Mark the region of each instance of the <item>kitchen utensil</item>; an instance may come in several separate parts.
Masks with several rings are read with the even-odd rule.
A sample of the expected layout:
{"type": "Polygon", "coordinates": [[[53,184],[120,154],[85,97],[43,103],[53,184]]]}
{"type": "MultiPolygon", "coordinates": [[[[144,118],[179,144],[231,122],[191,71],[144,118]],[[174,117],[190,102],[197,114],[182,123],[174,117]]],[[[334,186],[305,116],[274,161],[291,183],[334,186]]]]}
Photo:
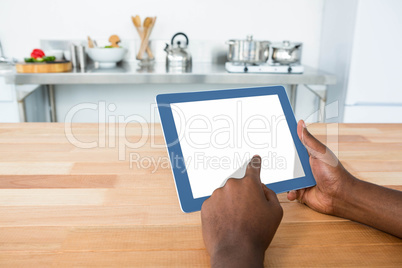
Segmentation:
{"type": "Polygon", "coordinates": [[[99,66],[102,68],[111,68],[115,67],[117,62],[121,61],[124,57],[127,51],[127,49],[122,47],[116,48],[104,48],[98,47],[100,48],[89,48],[88,51],[88,56],[94,61],[99,62],[99,66]]]}
{"type": "MultiPolygon", "coordinates": [[[[144,37],[144,32],[141,26],[141,20],[139,16],[137,14],[134,18],[132,15],[132,20],[135,27],[136,28],[142,43],[142,41],[144,37]]],[[[153,53],[152,52],[149,47],[149,45],[147,45],[146,50],[147,55],[148,53],[148,58],[150,59],[154,59],[153,53]]]]}
{"type": "Polygon", "coordinates": [[[110,42],[112,47],[117,48],[119,47],[118,43],[121,42],[120,38],[116,35],[112,35],[111,37],[110,35],[109,42],[110,42]]]}
{"type": "Polygon", "coordinates": [[[70,47],[70,55],[72,66],[73,68],[77,68],[79,67],[78,63],[77,54],[77,46],[73,44],[71,44],[70,47]]]}
{"type": "Polygon", "coordinates": [[[88,47],[90,48],[94,48],[95,47],[92,39],[88,36],[87,35],[88,43],[88,47]]]}
{"type": "Polygon", "coordinates": [[[17,63],[16,65],[16,69],[18,73],[52,73],[63,72],[67,72],[72,70],[72,65],[70,61],[53,61],[55,62],[39,63],[17,63]]]}
{"type": "Polygon", "coordinates": [[[79,67],[82,72],[84,72],[86,68],[86,58],[85,47],[81,45],[78,45],[76,48],[78,63],[79,67]]]}
{"type": "Polygon", "coordinates": [[[229,45],[227,56],[229,62],[244,63],[257,64],[266,62],[269,58],[269,49],[270,41],[261,41],[253,40],[253,35],[248,35],[246,39],[236,39],[230,40],[225,43],[229,45]]]}
{"type": "Polygon", "coordinates": [[[166,58],[166,67],[168,72],[187,72],[191,71],[192,65],[192,59],[191,55],[188,50],[189,40],[186,34],[179,32],[174,35],[171,40],[171,44],[166,44],[165,51],[167,53],[166,58]],[[183,35],[187,42],[183,45],[181,41],[174,42],[176,37],[183,35]]]}
{"type": "Polygon", "coordinates": [[[137,59],[140,60],[144,59],[143,58],[143,53],[144,53],[146,48],[148,45],[150,35],[155,24],[156,18],[157,17],[152,17],[154,18],[146,18],[144,22],[144,37],[142,41],[140,49],[137,55],[137,59]]]}
{"type": "Polygon", "coordinates": [[[273,63],[281,64],[282,65],[295,64],[300,63],[301,59],[302,47],[302,43],[298,42],[282,41],[284,42],[274,43],[271,46],[272,50],[272,54],[271,58],[273,63]]]}

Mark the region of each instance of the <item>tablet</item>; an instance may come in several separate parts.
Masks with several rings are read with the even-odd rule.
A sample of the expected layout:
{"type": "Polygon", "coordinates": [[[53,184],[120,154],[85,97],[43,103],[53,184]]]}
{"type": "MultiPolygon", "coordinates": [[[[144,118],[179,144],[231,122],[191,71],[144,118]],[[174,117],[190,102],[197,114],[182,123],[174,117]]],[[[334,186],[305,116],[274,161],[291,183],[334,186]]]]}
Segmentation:
{"type": "Polygon", "coordinates": [[[218,188],[223,186],[228,178],[240,178],[244,176],[247,165],[252,156],[258,154],[262,157],[261,170],[261,182],[277,193],[313,186],[315,182],[310,168],[308,153],[300,141],[297,134],[297,124],[284,87],[280,86],[234,89],[185,93],[161,94],[156,97],[160,117],[181,208],[183,212],[200,211],[203,202],[218,188]]]}

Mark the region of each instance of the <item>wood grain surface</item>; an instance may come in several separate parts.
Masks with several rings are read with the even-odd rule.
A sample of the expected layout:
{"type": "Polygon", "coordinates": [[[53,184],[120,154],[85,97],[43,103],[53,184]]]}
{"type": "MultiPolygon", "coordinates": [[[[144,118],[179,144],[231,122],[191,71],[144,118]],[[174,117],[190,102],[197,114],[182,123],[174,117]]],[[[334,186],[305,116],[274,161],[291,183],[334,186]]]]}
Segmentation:
{"type": "Polygon", "coordinates": [[[16,71],[19,73],[51,73],[68,72],[72,70],[72,63],[70,62],[55,62],[53,63],[18,63],[14,66],[16,66],[16,71]]]}
{"type": "MultiPolygon", "coordinates": [[[[0,267],[9,267],[209,267],[209,259],[202,240],[200,213],[183,214],[178,202],[161,130],[159,125],[149,125],[150,132],[144,144],[138,148],[125,148],[124,142],[138,142],[144,129],[134,123],[123,128],[92,124],[75,124],[71,127],[74,138],[67,139],[63,123],[27,123],[23,124],[0,124],[0,267]],[[146,160],[152,158],[161,159],[162,167],[146,160]],[[141,167],[129,159],[145,159],[141,167]]],[[[299,203],[288,201],[283,193],[278,196],[284,209],[284,217],[275,237],[266,253],[265,265],[269,267],[360,267],[375,266],[402,267],[402,240],[367,226],[344,219],[318,213],[299,203]]],[[[402,190],[402,124],[313,124],[307,128],[335,152],[347,169],[361,179],[396,189],[402,190]]]]}

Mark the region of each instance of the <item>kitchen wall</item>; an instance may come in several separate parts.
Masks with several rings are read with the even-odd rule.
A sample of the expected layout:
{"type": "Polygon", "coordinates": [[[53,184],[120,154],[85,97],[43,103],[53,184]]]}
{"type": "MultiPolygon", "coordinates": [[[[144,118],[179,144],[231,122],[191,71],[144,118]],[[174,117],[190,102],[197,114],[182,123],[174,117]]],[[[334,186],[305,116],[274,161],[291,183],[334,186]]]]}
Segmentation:
{"type": "MultiPolygon", "coordinates": [[[[6,55],[21,58],[27,56],[34,47],[39,47],[40,39],[85,39],[87,35],[99,40],[106,39],[112,34],[117,34],[123,39],[139,39],[130,19],[131,15],[157,16],[157,22],[151,38],[155,40],[169,40],[173,34],[179,31],[185,32],[191,40],[207,40],[223,42],[229,39],[242,38],[251,33],[257,39],[280,40],[286,39],[304,42],[302,63],[315,68],[318,66],[323,2],[319,0],[243,1],[213,1],[209,0],[201,1],[176,0],[166,1],[156,0],[140,1],[125,0],[79,1],[75,0],[65,1],[40,0],[34,1],[10,0],[0,2],[0,25],[12,25],[12,27],[0,27],[0,35],[6,55]]],[[[115,115],[126,115],[139,113],[150,121],[149,105],[154,102],[155,94],[163,92],[192,91],[199,89],[233,88],[233,85],[115,85],[87,86],[89,85],[69,86],[56,86],[56,102],[59,122],[64,120],[66,113],[75,105],[81,102],[89,102],[96,103],[100,101],[113,102],[117,107],[115,115]]],[[[300,87],[298,98],[298,118],[306,118],[316,110],[318,102],[312,93],[300,87]]],[[[84,111],[73,118],[75,122],[93,122],[99,120],[96,111],[84,111]]]]}
{"type": "Polygon", "coordinates": [[[355,32],[356,16],[359,0],[329,0],[325,2],[323,13],[320,48],[319,69],[327,72],[336,75],[337,79],[337,83],[328,87],[326,117],[326,122],[343,122],[345,99],[350,72],[350,64],[353,52],[353,43],[355,32]]]}
{"type": "Polygon", "coordinates": [[[201,1],[191,0],[171,0],[167,1],[157,0],[140,1],[136,0],[74,0],[64,1],[42,0],[1,0],[0,5],[0,39],[3,43],[5,54],[21,58],[26,57],[34,47],[39,47],[39,39],[85,39],[88,34],[97,39],[107,38],[112,34],[117,34],[123,39],[139,39],[130,19],[132,15],[140,14],[143,19],[147,16],[157,16],[157,22],[152,34],[152,39],[164,39],[169,40],[173,34],[179,31],[184,31],[192,40],[219,40],[223,42],[232,38],[244,38],[248,34],[253,34],[256,39],[281,40],[287,39],[304,42],[303,62],[313,67],[317,67],[320,42],[321,20],[323,1],[319,0],[266,0],[262,1],[252,0],[246,1],[234,0],[205,0],[201,1]]]}
{"type": "MultiPolygon", "coordinates": [[[[231,38],[243,38],[248,34],[253,34],[258,39],[281,40],[286,39],[302,41],[304,46],[302,63],[335,74],[338,79],[337,85],[329,87],[328,103],[336,102],[337,111],[327,113],[336,116],[329,121],[362,122],[402,122],[402,97],[400,67],[402,60],[402,53],[398,46],[402,41],[402,0],[315,0],[217,1],[185,1],[173,0],[169,1],[153,0],[146,1],[114,0],[89,1],[13,0],[0,0],[0,37],[6,55],[21,58],[28,56],[33,47],[39,47],[40,39],[84,39],[88,35],[99,40],[106,40],[110,34],[117,34],[125,40],[138,38],[130,19],[131,15],[140,14],[142,17],[156,15],[158,20],[152,36],[153,40],[167,41],[177,31],[185,31],[194,42],[223,42],[231,38]]],[[[79,85],[81,86],[56,86],[56,101],[59,108],[59,121],[63,119],[68,110],[78,102],[85,100],[96,103],[102,100],[113,100],[123,113],[144,111],[143,105],[152,103],[156,93],[218,88],[213,85],[169,85],[157,86],[147,85],[99,86],[95,92],[91,90],[94,86],[79,85]],[[141,100],[141,104],[134,101],[141,100]]],[[[13,86],[6,86],[0,80],[0,107],[3,115],[7,114],[6,118],[0,117],[0,121],[14,121],[18,118],[13,86]]],[[[296,114],[298,118],[306,118],[317,109],[317,100],[301,85],[297,102],[298,108],[296,114]]],[[[75,119],[83,122],[95,120],[95,115],[84,114],[75,119]]],[[[219,88],[231,88],[231,85],[219,85],[219,88]]]]}
{"type": "Polygon", "coordinates": [[[402,49],[399,48],[402,43],[402,1],[396,0],[365,0],[359,2],[356,17],[356,23],[353,42],[353,53],[351,59],[349,78],[347,89],[344,122],[394,122],[402,123],[402,70],[401,66],[402,58],[402,49]]]}

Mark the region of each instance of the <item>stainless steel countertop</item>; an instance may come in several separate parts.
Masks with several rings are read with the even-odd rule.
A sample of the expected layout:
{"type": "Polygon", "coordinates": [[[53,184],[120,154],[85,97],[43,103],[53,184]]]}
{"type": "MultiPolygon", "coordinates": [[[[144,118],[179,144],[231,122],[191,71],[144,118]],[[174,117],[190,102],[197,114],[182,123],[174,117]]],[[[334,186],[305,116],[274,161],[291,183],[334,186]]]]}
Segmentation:
{"type": "Polygon", "coordinates": [[[32,73],[21,74],[14,71],[3,74],[5,78],[6,83],[11,84],[111,84],[169,84],[173,83],[182,84],[193,84],[197,83],[202,84],[298,84],[321,85],[330,85],[336,83],[336,76],[305,66],[305,70],[303,74],[264,74],[242,73],[228,73],[223,64],[203,63],[193,63],[193,68],[191,73],[185,73],[175,74],[166,72],[165,63],[156,63],[152,69],[142,69],[135,63],[124,63],[114,68],[108,69],[100,69],[90,65],[87,71],[83,72],[76,71],[64,73],[48,73],[30,74],[32,73]]]}

